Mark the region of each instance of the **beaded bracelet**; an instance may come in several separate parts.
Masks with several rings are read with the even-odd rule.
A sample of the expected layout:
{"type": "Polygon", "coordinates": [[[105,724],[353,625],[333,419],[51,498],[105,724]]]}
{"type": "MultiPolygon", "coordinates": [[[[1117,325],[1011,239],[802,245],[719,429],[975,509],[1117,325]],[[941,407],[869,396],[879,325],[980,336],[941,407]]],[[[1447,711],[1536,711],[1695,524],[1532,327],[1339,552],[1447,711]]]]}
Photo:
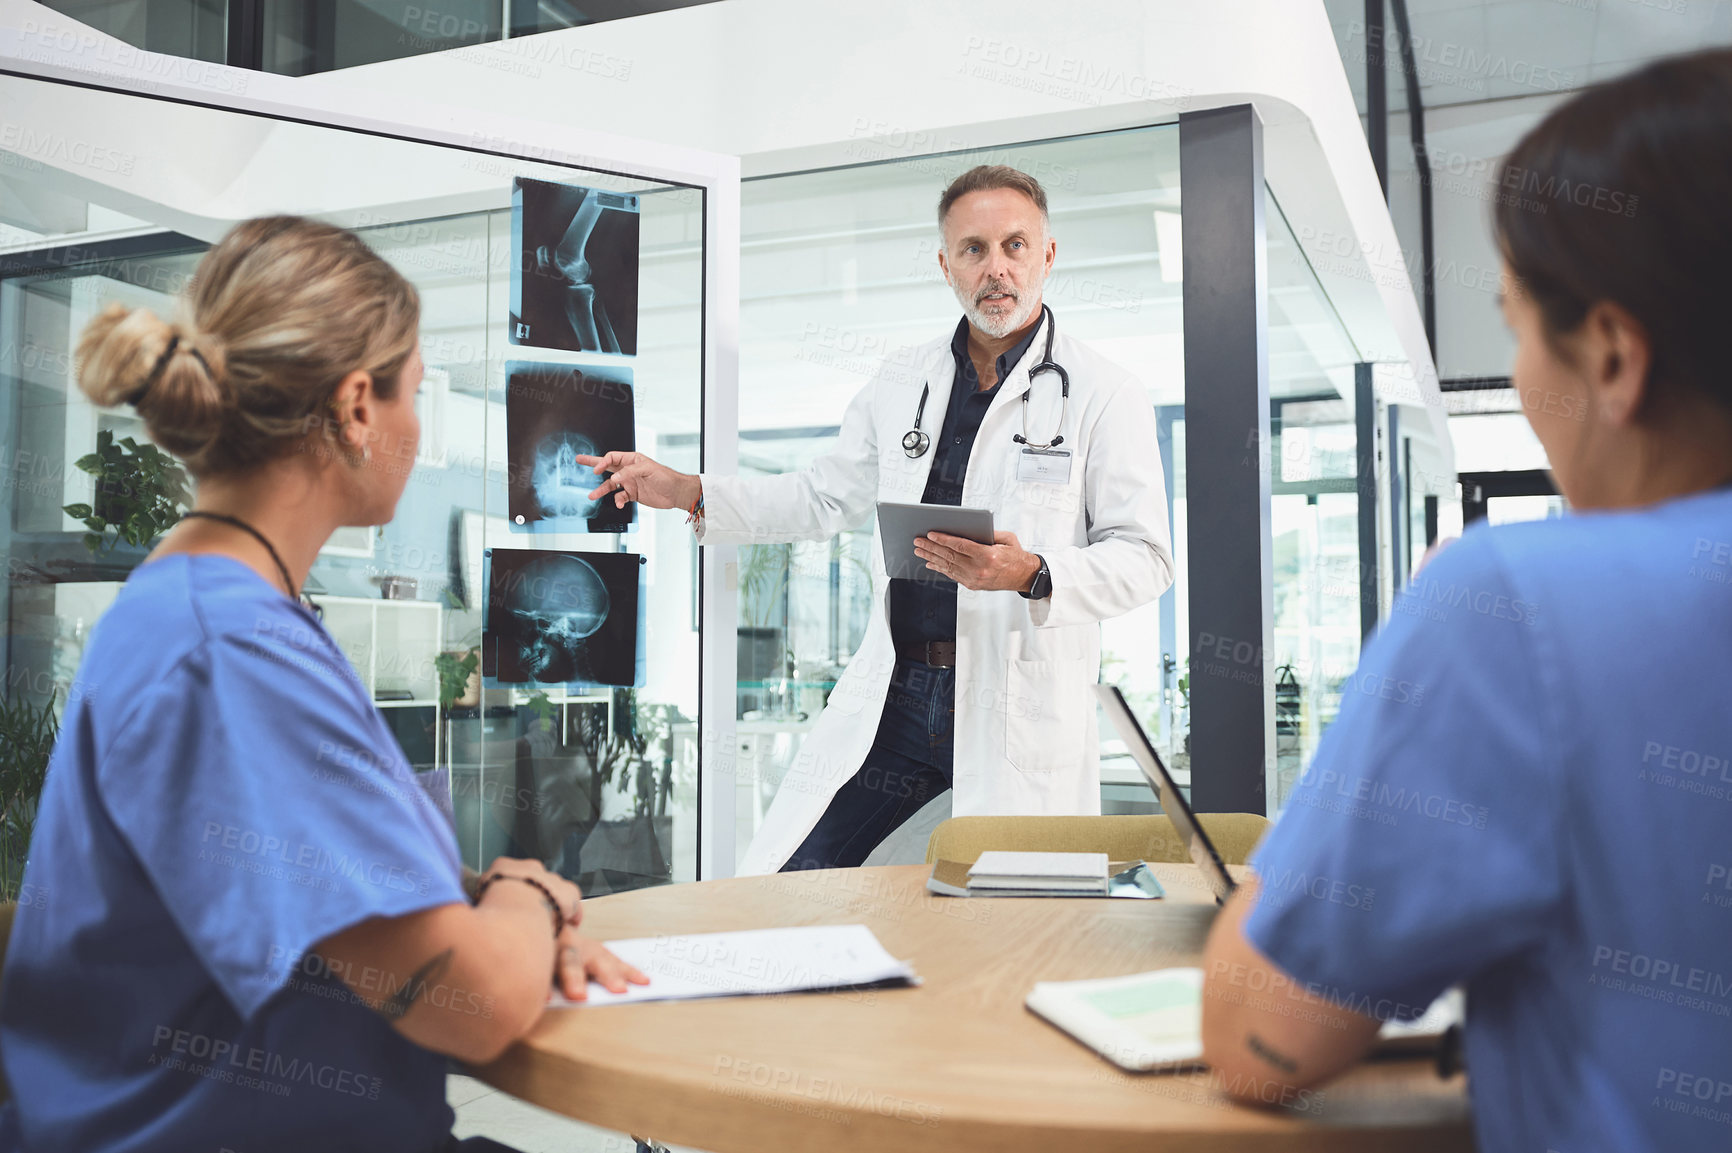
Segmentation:
{"type": "Polygon", "coordinates": [[[501,879],[514,880],[530,885],[540,892],[552,913],[554,921],[554,932],[556,939],[562,931],[566,922],[566,918],[556,898],[550,889],[539,881],[529,877],[509,874],[493,874],[482,879],[476,891],[475,902],[478,906],[487,890],[494,882],[501,879]]]}

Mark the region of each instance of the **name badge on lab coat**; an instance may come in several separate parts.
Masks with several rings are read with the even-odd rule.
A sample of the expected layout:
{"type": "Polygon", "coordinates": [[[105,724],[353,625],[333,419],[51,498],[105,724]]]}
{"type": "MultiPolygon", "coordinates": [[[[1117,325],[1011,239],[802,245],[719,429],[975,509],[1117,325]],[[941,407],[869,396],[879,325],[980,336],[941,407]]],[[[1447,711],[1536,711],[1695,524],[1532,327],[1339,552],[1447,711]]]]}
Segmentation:
{"type": "Polygon", "coordinates": [[[1023,448],[1019,455],[1017,478],[1020,483],[1068,484],[1071,472],[1072,456],[1071,451],[1058,449],[1039,450],[1031,448],[1023,448]]]}

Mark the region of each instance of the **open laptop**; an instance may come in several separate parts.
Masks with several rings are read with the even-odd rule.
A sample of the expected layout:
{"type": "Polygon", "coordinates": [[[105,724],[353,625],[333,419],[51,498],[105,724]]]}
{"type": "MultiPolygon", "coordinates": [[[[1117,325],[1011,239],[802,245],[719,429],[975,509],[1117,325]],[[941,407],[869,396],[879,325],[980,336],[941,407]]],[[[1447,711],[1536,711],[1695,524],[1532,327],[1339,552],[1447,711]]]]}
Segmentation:
{"type": "MultiPolygon", "coordinates": [[[[1116,685],[1097,684],[1094,688],[1099,701],[1160,800],[1161,807],[1174,824],[1193,862],[1199,867],[1220,904],[1236,889],[1236,883],[1155,749],[1116,685]]],[[[1459,987],[1446,990],[1419,1018],[1409,1021],[1386,1020],[1380,1032],[1379,1053],[1437,1052],[1439,1075],[1447,1077],[1460,1068],[1460,1026],[1464,1016],[1464,995],[1459,987]]]]}
{"type": "Polygon", "coordinates": [[[1107,715],[1155,792],[1164,813],[1171,819],[1190,857],[1202,872],[1219,903],[1224,903],[1236,886],[1221,857],[1196,819],[1192,810],[1118,688],[1112,685],[1096,684],[1094,690],[1107,715]]]}

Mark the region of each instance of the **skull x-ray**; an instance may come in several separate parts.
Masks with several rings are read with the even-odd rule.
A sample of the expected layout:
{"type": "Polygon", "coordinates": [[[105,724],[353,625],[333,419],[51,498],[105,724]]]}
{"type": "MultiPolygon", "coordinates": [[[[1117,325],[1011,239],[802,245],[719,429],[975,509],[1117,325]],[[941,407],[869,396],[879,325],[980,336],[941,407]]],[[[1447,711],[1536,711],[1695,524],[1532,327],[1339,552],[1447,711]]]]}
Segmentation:
{"type": "Polygon", "coordinates": [[[640,597],[641,558],[638,554],[492,549],[487,551],[488,591],[483,642],[483,674],[506,684],[589,684],[628,687],[642,684],[640,597]]]}
{"type": "Polygon", "coordinates": [[[638,196],[517,177],[513,189],[513,253],[509,338],[514,345],[629,356],[637,352],[639,229],[638,196]]]}
{"type": "Polygon", "coordinates": [[[636,449],[632,376],[630,368],[513,363],[507,366],[506,414],[508,467],[508,517],[514,532],[615,532],[627,530],[635,520],[636,505],[617,508],[610,497],[594,502],[588,496],[604,478],[577,458],[636,449]]]}

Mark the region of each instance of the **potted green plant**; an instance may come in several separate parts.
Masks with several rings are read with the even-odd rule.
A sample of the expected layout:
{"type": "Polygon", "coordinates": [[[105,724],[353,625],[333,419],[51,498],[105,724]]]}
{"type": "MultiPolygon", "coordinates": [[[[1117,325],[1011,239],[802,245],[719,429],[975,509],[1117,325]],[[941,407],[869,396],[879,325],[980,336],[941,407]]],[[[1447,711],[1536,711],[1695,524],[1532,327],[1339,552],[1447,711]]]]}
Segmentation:
{"type": "Polygon", "coordinates": [[[1175,763],[1181,763],[1188,769],[1190,754],[1190,732],[1189,695],[1191,684],[1190,662],[1188,657],[1184,663],[1182,674],[1177,678],[1176,685],[1180,700],[1179,709],[1176,720],[1182,736],[1182,748],[1175,756],[1175,763]]]}
{"type": "Polygon", "coordinates": [[[479,668],[480,654],[478,649],[473,647],[465,651],[449,651],[440,653],[435,659],[434,666],[439,679],[439,699],[441,710],[447,714],[456,706],[473,707],[479,704],[480,697],[479,668]]]}
{"type": "MultiPolygon", "coordinates": [[[[480,632],[478,628],[469,631],[463,640],[457,642],[457,647],[439,652],[434,657],[433,666],[438,682],[438,714],[442,728],[438,768],[450,771],[453,759],[454,711],[462,709],[467,717],[472,714],[478,717],[482,700],[481,656],[479,646],[480,632]]],[[[444,594],[446,599],[446,636],[455,635],[456,612],[463,604],[447,589],[444,594]]]]}
{"type": "Polygon", "coordinates": [[[17,900],[40,797],[59,726],[54,693],[41,707],[33,706],[16,693],[11,701],[0,702],[0,902],[17,900]]]}
{"type": "Polygon", "coordinates": [[[612,784],[619,795],[631,797],[631,812],[595,822],[580,844],[583,869],[579,878],[587,892],[602,893],[672,881],[672,818],[666,808],[673,789],[673,725],[681,718],[676,706],[645,704],[634,689],[614,688],[613,716],[627,718],[626,725],[608,724],[608,710],[593,707],[576,718],[578,742],[594,769],[589,779],[596,814],[600,815],[602,787],[612,784]]]}
{"type": "Polygon", "coordinates": [[[512,838],[522,852],[545,859],[594,895],[672,880],[672,816],[666,811],[674,783],[673,725],[682,718],[672,706],[644,704],[632,688],[613,688],[610,700],[591,697],[556,703],[540,688],[529,693],[520,706],[524,713],[526,757],[517,763],[528,775],[517,778],[533,796],[526,807],[517,793],[506,806],[512,838]],[[628,809],[605,816],[608,792],[631,798],[628,809]]]}
{"type": "Polygon", "coordinates": [[[741,614],[747,625],[767,629],[779,609],[781,597],[788,585],[791,547],[788,543],[750,544],[741,549],[738,573],[741,614]]]}
{"type": "Polygon", "coordinates": [[[788,592],[792,551],[788,543],[751,544],[740,550],[738,581],[741,620],[737,631],[744,642],[741,679],[758,683],[749,690],[749,707],[764,712],[784,712],[786,683],[795,658],[789,646],[785,627],[781,623],[784,600],[788,592]],[[783,697],[781,706],[772,704],[772,697],[783,697]]]}
{"type": "Polygon", "coordinates": [[[88,530],[83,543],[94,554],[122,542],[145,547],[179,521],[191,500],[188,477],[173,457],[150,444],[140,445],[130,436],[115,440],[112,430],[98,431],[96,451],[75,461],[75,467],[95,477],[95,491],[92,504],[77,503],[63,506],[65,513],[83,522],[88,530]]]}

